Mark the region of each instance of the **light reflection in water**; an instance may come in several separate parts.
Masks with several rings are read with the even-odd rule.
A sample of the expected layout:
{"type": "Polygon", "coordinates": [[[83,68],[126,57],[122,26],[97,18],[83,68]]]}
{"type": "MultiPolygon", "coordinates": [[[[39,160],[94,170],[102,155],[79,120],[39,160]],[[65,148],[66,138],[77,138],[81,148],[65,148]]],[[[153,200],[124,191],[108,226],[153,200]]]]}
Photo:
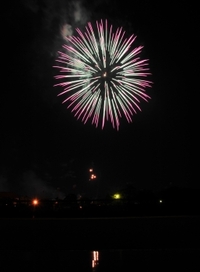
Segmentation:
{"type": "Polygon", "coordinates": [[[91,263],[93,271],[95,271],[95,270],[99,264],[99,251],[92,251],[92,265],[91,263]]]}

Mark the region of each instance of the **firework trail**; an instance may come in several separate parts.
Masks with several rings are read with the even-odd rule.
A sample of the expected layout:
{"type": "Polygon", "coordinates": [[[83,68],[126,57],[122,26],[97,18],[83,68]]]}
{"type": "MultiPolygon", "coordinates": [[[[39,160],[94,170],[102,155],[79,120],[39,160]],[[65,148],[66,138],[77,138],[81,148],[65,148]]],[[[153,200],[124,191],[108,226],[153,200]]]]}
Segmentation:
{"type": "Polygon", "coordinates": [[[63,52],[58,51],[58,59],[55,61],[59,64],[53,67],[59,69],[59,74],[54,77],[60,82],[53,86],[61,86],[64,90],[57,95],[64,97],[63,103],[67,103],[67,108],[70,108],[76,118],[86,123],[90,120],[96,127],[101,126],[102,130],[107,122],[111,122],[113,128],[119,130],[120,120],[123,116],[128,122],[132,122],[132,116],[141,110],[140,105],[141,100],[148,102],[150,97],[146,92],[146,88],[151,87],[152,82],[146,79],[150,74],[147,59],[141,59],[140,56],[143,46],[134,47],[134,43],[136,39],[135,34],[128,37],[122,27],[118,28],[114,31],[112,25],[109,26],[107,20],[96,21],[95,29],[90,22],[86,26],[83,33],[78,27],[75,35],[66,37],[66,43],[63,47],[63,52]]]}

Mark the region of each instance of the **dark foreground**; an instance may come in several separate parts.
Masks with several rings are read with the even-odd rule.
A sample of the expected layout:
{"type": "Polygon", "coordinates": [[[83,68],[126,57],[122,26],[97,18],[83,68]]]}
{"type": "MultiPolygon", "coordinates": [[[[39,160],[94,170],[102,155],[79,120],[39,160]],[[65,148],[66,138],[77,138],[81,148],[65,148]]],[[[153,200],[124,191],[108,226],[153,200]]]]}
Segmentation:
{"type": "Polygon", "coordinates": [[[92,218],[58,218],[52,219],[44,218],[38,218],[34,219],[30,218],[12,218],[0,219],[1,240],[0,249],[64,249],[71,250],[120,249],[153,249],[180,248],[184,249],[191,248],[200,248],[200,216],[166,216],[158,217],[148,217],[92,218]]]}
{"type": "Polygon", "coordinates": [[[34,260],[34,264],[41,261],[64,261],[74,267],[80,265],[83,267],[85,265],[92,269],[90,265],[90,256],[93,251],[98,251],[101,258],[101,266],[99,261],[98,271],[105,271],[109,270],[110,265],[123,268],[127,265],[133,262],[143,265],[146,264],[152,265],[161,262],[179,265],[182,269],[186,264],[192,266],[190,271],[198,271],[200,256],[200,216],[151,216],[149,217],[89,218],[58,218],[52,219],[44,218],[10,218],[0,219],[1,242],[0,245],[1,260],[34,260]]]}

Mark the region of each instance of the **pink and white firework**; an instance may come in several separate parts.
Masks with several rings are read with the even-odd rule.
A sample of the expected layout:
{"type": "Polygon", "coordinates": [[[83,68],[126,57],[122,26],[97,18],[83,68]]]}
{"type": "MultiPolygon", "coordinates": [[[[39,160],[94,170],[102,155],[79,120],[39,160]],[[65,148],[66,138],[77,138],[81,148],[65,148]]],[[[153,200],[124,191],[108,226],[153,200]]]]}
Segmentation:
{"type": "Polygon", "coordinates": [[[118,130],[120,125],[120,120],[123,116],[128,122],[132,122],[133,115],[141,111],[140,104],[141,100],[148,102],[150,97],[146,92],[146,88],[151,87],[152,82],[146,79],[150,75],[148,61],[149,60],[140,58],[143,46],[134,47],[134,43],[136,39],[135,34],[128,37],[122,27],[118,28],[114,31],[112,25],[108,26],[107,20],[101,22],[96,21],[95,29],[90,22],[86,26],[84,32],[76,28],[76,35],[66,36],[66,42],[63,46],[63,52],[58,52],[59,55],[57,61],[58,65],[54,67],[59,69],[59,74],[54,77],[60,82],[54,86],[63,86],[63,91],[57,95],[64,97],[63,103],[67,103],[67,108],[71,109],[75,117],[85,123],[89,121],[97,127],[99,126],[103,129],[107,121],[111,123],[113,128],[118,130]]]}

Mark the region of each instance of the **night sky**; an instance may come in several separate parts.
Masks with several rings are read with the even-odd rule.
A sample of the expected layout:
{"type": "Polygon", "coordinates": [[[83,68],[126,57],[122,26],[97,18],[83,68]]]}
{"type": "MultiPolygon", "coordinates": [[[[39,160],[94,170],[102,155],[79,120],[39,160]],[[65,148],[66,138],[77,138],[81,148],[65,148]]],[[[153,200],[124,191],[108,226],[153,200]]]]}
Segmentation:
{"type": "Polygon", "coordinates": [[[3,30],[1,34],[2,56],[2,67],[3,71],[0,94],[0,143],[1,150],[0,173],[0,191],[14,191],[23,194],[59,191],[65,194],[73,192],[77,194],[86,194],[98,187],[99,194],[111,193],[131,182],[134,187],[141,189],[159,190],[171,186],[178,186],[200,188],[198,179],[194,177],[195,148],[193,149],[195,129],[192,124],[194,120],[191,109],[191,103],[199,89],[198,85],[192,87],[193,80],[188,76],[195,70],[195,62],[199,53],[196,49],[196,37],[198,28],[196,8],[190,0],[180,4],[172,4],[174,1],[129,1],[87,0],[79,2],[63,0],[56,1],[38,0],[10,1],[8,0],[1,12],[3,30]],[[152,75],[153,87],[147,90],[152,99],[148,102],[141,103],[142,111],[133,117],[133,122],[129,124],[123,119],[119,131],[114,130],[111,126],[107,125],[104,130],[95,127],[90,122],[85,125],[80,121],[75,119],[57,94],[60,89],[53,87],[55,71],[52,67],[55,63],[57,52],[64,42],[60,33],[60,28],[66,24],[71,25],[73,32],[76,26],[83,27],[88,21],[107,18],[118,26],[122,26],[128,33],[137,35],[137,42],[144,46],[143,57],[148,58],[152,75]],[[88,170],[92,166],[97,176],[96,184],[91,185],[88,180],[88,170]]]}

